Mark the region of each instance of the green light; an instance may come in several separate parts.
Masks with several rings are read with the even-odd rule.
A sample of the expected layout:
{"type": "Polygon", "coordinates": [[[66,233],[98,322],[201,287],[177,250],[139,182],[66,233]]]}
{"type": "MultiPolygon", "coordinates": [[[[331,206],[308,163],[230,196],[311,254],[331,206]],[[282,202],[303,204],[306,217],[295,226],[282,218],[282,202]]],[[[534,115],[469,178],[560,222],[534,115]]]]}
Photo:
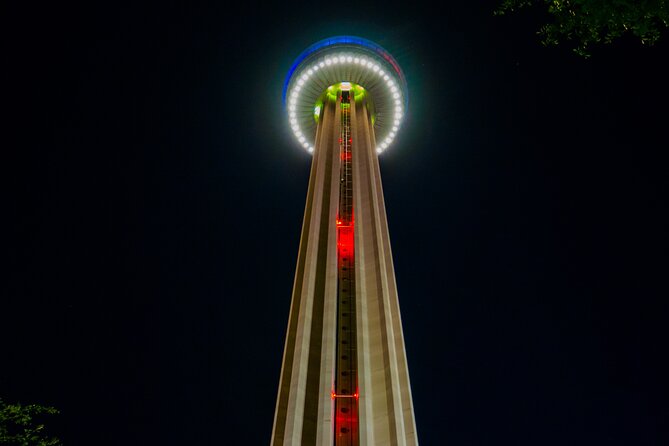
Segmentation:
{"type": "Polygon", "coordinates": [[[338,96],[342,90],[349,91],[352,93],[356,101],[362,101],[364,98],[373,125],[375,122],[375,118],[374,105],[365,88],[358,84],[347,82],[343,82],[331,85],[330,85],[317,100],[314,105],[314,119],[317,124],[319,121],[320,115],[323,109],[323,104],[327,101],[336,102],[338,96]]]}

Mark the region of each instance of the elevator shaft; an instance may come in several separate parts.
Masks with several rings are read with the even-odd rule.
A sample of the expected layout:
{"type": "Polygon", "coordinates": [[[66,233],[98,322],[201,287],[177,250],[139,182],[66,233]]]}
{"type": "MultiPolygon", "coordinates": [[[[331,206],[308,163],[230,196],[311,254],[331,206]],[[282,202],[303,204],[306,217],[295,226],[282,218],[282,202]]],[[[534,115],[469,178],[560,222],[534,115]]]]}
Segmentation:
{"type": "Polygon", "coordinates": [[[355,301],[355,262],[352,168],[351,91],[342,91],[339,97],[340,105],[340,170],[339,203],[336,223],[337,231],[337,335],[334,390],[332,395],[335,401],[334,408],[335,412],[334,433],[335,446],[357,446],[359,442],[358,411],[358,390],[355,301]]]}

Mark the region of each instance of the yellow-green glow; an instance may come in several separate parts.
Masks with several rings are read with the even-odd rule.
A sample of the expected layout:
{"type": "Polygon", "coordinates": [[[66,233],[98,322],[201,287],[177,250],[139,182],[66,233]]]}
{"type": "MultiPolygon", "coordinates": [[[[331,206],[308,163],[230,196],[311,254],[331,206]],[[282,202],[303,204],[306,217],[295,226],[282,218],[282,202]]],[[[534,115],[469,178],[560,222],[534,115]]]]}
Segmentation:
{"type": "Polygon", "coordinates": [[[374,105],[372,100],[371,101],[365,88],[358,84],[347,82],[342,82],[336,84],[330,85],[317,100],[314,105],[314,119],[316,123],[318,123],[324,102],[329,101],[335,102],[339,94],[342,90],[349,91],[354,95],[355,100],[359,101],[367,97],[366,105],[371,116],[372,125],[375,121],[374,105]],[[343,85],[345,89],[341,89],[343,85]]]}

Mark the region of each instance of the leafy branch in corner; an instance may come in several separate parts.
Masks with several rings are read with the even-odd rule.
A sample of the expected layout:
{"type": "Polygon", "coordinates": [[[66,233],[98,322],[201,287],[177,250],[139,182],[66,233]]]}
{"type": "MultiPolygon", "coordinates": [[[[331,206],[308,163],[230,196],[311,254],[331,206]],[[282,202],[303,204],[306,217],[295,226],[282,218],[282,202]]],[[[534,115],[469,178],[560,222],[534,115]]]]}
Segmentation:
{"type": "Polygon", "coordinates": [[[669,0],[504,0],[494,14],[501,15],[534,5],[543,5],[552,18],[551,22],[542,26],[538,32],[544,45],[557,45],[568,40],[573,44],[575,52],[584,57],[590,57],[592,46],[596,44],[607,44],[627,33],[631,33],[645,45],[652,45],[660,38],[661,32],[669,26],[669,0]]]}
{"type": "Polygon", "coordinates": [[[40,418],[44,415],[54,415],[60,412],[52,407],[35,404],[23,405],[19,403],[15,404],[11,404],[5,403],[0,397],[0,445],[35,446],[61,446],[62,444],[58,438],[46,436],[44,424],[39,424],[34,418],[40,418]]]}

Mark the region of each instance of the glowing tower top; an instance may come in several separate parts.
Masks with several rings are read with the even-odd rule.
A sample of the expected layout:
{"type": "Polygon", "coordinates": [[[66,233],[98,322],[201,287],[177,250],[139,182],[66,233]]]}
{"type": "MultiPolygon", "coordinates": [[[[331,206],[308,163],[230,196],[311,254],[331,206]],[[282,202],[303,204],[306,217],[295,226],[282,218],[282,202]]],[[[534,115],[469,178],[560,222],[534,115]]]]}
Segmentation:
{"type": "Polygon", "coordinates": [[[367,39],[351,36],[338,36],[322,40],[312,45],[300,54],[288,72],[283,89],[284,103],[288,111],[290,125],[297,139],[306,150],[313,152],[315,135],[318,118],[327,94],[333,95],[340,83],[344,82],[352,84],[368,93],[368,105],[377,141],[377,152],[381,153],[392,143],[401,124],[405,109],[408,104],[408,94],[405,77],[396,60],[382,47],[367,39]]]}

